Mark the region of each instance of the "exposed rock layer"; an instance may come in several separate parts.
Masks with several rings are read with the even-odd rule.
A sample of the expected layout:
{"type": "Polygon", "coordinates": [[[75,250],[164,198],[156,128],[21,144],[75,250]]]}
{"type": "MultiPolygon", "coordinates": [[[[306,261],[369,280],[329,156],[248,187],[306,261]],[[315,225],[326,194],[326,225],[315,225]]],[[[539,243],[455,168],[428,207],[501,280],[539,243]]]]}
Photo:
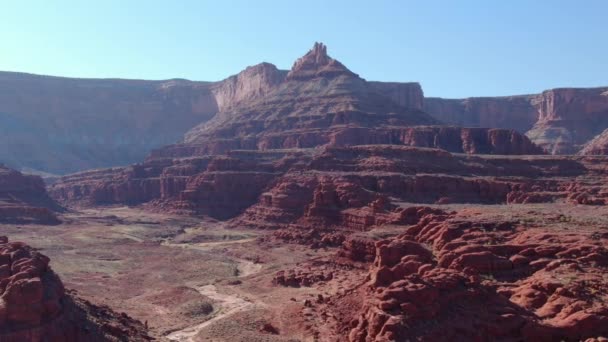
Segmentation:
{"type": "Polygon", "coordinates": [[[366,145],[343,147],[328,147],[322,150],[266,151],[234,151],[223,156],[176,159],[155,159],[127,168],[82,173],[64,177],[50,188],[51,195],[63,203],[81,205],[123,203],[134,204],[147,202],[159,210],[210,215],[219,218],[231,218],[243,213],[240,218],[245,223],[273,225],[304,220],[365,227],[399,218],[399,213],[390,213],[390,204],[382,199],[386,196],[408,202],[423,203],[534,203],[562,201],[584,204],[605,204],[608,197],[608,190],[604,182],[608,171],[608,161],[605,157],[521,156],[478,156],[454,155],[441,150],[389,145],[366,145]],[[375,207],[373,203],[378,200],[386,202],[375,207]]]}

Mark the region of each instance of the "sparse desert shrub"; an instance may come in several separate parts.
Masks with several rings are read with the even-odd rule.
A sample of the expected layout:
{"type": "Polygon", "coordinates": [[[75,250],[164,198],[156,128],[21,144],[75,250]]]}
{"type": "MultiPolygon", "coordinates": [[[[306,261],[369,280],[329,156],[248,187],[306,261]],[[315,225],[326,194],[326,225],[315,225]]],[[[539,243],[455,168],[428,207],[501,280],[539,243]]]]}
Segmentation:
{"type": "Polygon", "coordinates": [[[188,317],[197,317],[204,316],[208,315],[213,312],[214,308],[210,302],[202,300],[195,301],[189,302],[181,306],[180,313],[188,317]]]}

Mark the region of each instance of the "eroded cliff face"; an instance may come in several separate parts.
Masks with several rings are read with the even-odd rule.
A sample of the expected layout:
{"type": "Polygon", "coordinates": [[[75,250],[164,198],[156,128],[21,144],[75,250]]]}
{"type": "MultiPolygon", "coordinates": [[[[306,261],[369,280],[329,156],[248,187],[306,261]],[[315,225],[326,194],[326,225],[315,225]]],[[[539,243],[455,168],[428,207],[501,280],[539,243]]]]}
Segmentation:
{"type": "Polygon", "coordinates": [[[584,144],[608,127],[608,88],[565,88],[548,90],[540,94],[508,97],[455,99],[425,98],[425,110],[443,122],[465,126],[482,127],[511,128],[526,134],[533,142],[551,154],[573,154],[580,150],[584,144]]]}
{"type": "Polygon", "coordinates": [[[60,222],[55,213],[60,212],[64,209],[48,196],[43,180],[39,176],[24,175],[17,171],[4,167],[0,165],[0,222],[5,223],[15,223],[22,224],[26,223],[49,224],[56,224],[60,222]]]}
{"type": "Polygon", "coordinates": [[[58,276],[53,272],[49,265],[50,259],[21,242],[9,242],[7,237],[0,236],[0,340],[9,342],[78,341],[114,341],[118,340],[141,341],[150,340],[143,325],[124,314],[120,315],[105,307],[96,306],[67,292],[58,276]]]}
{"type": "Polygon", "coordinates": [[[534,98],[533,103],[539,114],[537,123],[526,134],[532,140],[553,154],[573,154],[577,152],[589,141],[608,127],[608,88],[597,88],[595,89],[555,89],[546,91],[534,98]]]}

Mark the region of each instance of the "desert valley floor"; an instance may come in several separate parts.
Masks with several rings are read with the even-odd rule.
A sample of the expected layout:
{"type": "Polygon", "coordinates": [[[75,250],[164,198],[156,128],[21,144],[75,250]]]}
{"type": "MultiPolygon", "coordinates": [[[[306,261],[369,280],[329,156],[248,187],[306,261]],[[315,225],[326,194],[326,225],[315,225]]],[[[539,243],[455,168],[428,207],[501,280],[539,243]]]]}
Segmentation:
{"type": "MultiPolygon", "coordinates": [[[[321,341],[340,340],[340,327],[349,326],[344,320],[352,319],[363,303],[356,298],[368,280],[369,263],[359,262],[345,256],[341,247],[314,248],[305,244],[279,243],[270,238],[272,231],[245,229],[232,226],[227,222],[151,213],[138,208],[115,206],[71,211],[63,215],[63,223],[55,226],[41,225],[1,225],[0,229],[14,240],[25,241],[51,258],[53,267],[67,287],[78,292],[83,298],[112,307],[146,323],[152,336],[162,341],[321,341]],[[277,274],[293,270],[310,278],[311,285],[277,283],[277,274]]],[[[516,204],[512,205],[436,205],[432,207],[455,212],[457,217],[475,222],[510,222],[535,234],[545,234],[548,242],[556,237],[586,235],[583,229],[603,240],[608,233],[608,208],[565,204],[516,204]]],[[[357,233],[363,239],[379,240],[404,233],[410,226],[388,225],[357,233]]],[[[553,286],[576,287],[585,281],[573,269],[554,274],[553,286]]],[[[482,280],[483,285],[492,288],[515,287],[526,278],[514,282],[511,275],[502,280],[499,272],[482,280]]],[[[604,273],[599,280],[600,289],[586,288],[606,300],[605,286],[608,275],[604,273]]]]}

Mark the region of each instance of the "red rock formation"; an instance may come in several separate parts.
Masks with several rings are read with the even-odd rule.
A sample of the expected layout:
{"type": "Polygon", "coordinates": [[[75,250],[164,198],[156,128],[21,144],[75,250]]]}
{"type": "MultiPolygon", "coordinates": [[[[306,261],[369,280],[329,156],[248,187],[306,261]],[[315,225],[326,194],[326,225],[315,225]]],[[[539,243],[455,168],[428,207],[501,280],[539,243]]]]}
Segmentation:
{"type": "Polygon", "coordinates": [[[432,214],[424,216],[419,222],[397,238],[376,243],[376,257],[370,273],[368,297],[360,315],[351,323],[354,327],[349,336],[350,341],[416,340],[497,340],[508,339],[532,341],[575,340],[601,336],[607,333],[608,312],[602,304],[607,293],[602,278],[608,263],[608,252],[601,241],[587,232],[565,233],[549,228],[528,229],[513,222],[489,221],[473,221],[455,214],[432,214]]]}
{"type": "Polygon", "coordinates": [[[315,78],[333,78],[339,76],[357,77],[357,75],[350,71],[340,62],[328,56],[327,52],[327,48],[324,44],[316,42],[311,50],[307,54],[295,61],[291,69],[287,75],[287,80],[307,80],[315,78]]]}
{"type": "Polygon", "coordinates": [[[587,143],[584,147],[578,154],[581,155],[608,155],[608,128],[606,130],[587,143]]]}
{"type": "Polygon", "coordinates": [[[0,165],[0,222],[7,223],[16,223],[20,224],[27,223],[50,224],[56,224],[60,222],[54,212],[64,210],[57,203],[48,196],[43,182],[41,178],[37,176],[24,175],[14,170],[4,167],[0,165]]]}
{"type": "Polygon", "coordinates": [[[0,340],[8,342],[75,341],[109,341],[114,340],[145,341],[150,340],[142,324],[123,314],[119,315],[106,308],[98,307],[67,294],[61,281],[49,266],[50,259],[20,242],[8,242],[7,237],[0,237],[0,340]]]}
{"type": "Polygon", "coordinates": [[[213,119],[191,130],[186,136],[185,143],[166,147],[152,152],[151,158],[183,157],[225,153],[234,149],[257,150],[308,148],[325,145],[382,144],[401,144],[410,146],[439,147],[453,152],[512,154],[539,154],[543,152],[518,133],[506,130],[462,129],[454,127],[411,127],[417,125],[439,123],[420,111],[422,104],[422,92],[417,85],[366,82],[337,61],[328,56],[325,45],[317,44],[308,53],[296,62],[284,81],[278,83],[260,97],[218,113],[213,119]]]}
{"type": "Polygon", "coordinates": [[[321,269],[314,269],[311,268],[307,269],[299,269],[295,270],[281,271],[277,272],[273,279],[273,284],[278,285],[290,287],[299,287],[303,286],[308,287],[318,282],[327,281],[332,279],[333,275],[330,271],[325,271],[321,269]]]}

